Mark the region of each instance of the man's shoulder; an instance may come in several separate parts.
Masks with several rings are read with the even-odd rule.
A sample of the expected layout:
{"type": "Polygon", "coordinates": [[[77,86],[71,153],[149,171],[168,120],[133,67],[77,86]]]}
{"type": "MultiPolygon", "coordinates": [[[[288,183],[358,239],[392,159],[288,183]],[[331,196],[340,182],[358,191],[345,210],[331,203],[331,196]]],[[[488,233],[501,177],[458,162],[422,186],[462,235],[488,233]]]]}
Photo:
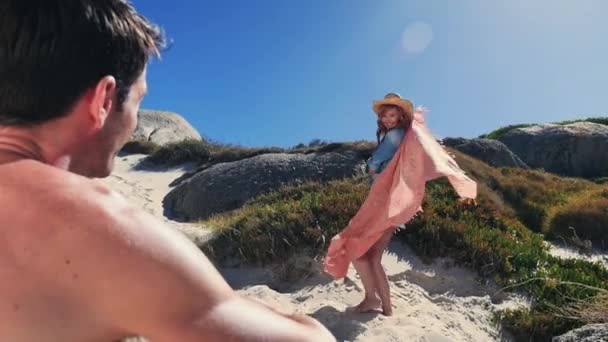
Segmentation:
{"type": "MultiPolygon", "coordinates": [[[[91,265],[99,265],[102,256],[98,252],[102,250],[111,250],[124,247],[123,237],[135,229],[125,224],[125,218],[129,213],[129,207],[125,200],[100,181],[84,177],[49,166],[33,162],[27,162],[22,164],[0,165],[0,187],[3,191],[0,201],[0,229],[14,238],[4,242],[15,252],[13,256],[16,264],[20,264],[30,274],[43,279],[52,278],[60,265],[66,260],[74,258],[91,265]],[[36,251],[46,258],[40,259],[26,250],[36,251]]],[[[87,271],[75,263],[70,263],[71,267],[84,277],[87,272],[92,274],[95,269],[87,271]]]]}
{"type": "Polygon", "coordinates": [[[0,196],[0,203],[4,209],[13,211],[20,206],[33,212],[29,213],[33,220],[37,217],[44,218],[52,222],[63,219],[77,220],[81,215],[73,215],[77,212],[90,215],[100,214],[108,210],[110,206],[126,204],[124,200],[110,189],[107,185],[96,179],[90,179],[58,168],[33,161],[21,161],[10,165],[0,165],[0,186],[3,190],[3,196],[0,196]]]}
{"type": "MultiPolygon", "coordinates": [[[[0,167],[0,187],[3,191],[0,201],[0,228],[16,237],[10,243],[16,246],[29,246],[28,249],[43,251],[49,255],[58,258],[62,255],[74,254],[85,264],[97,265],[96,269],[103,270],[101,266],[114,267],[130,262],[134,265],[149,261],[148,257],[154,251],[161,251],[166,248],[165,243],[169,242],[171,246],[180,246],[185,238],[165,227],[163,223],[145,211],[131,204],[121,195],[113,191],[100,180],[87,178],[62,170],[40,165],[18,165],[12,168],[0,167]],[[116,252],[128,251],[129,257],[125,259],[116,252]],[[5,193],[3,186],[10,181],[14,181],[5,193]],[[15,172],[23,172],[20,178],[15,172]]],[[[26,256],[20,256],[32,272],[41,271],[49,261],[40,264],[26,256]]]]}
{"type": "Polygon", "coordinates": [[[22,160],[0,165],[0,174],[5,181],[10,179],[10,183],[20,186],[39,186],[43,187],[47,185],[61,183],[67,186],[73,185],[79,182],[95,182],[93,180],[65,170],[33,160],[22,160]]]}

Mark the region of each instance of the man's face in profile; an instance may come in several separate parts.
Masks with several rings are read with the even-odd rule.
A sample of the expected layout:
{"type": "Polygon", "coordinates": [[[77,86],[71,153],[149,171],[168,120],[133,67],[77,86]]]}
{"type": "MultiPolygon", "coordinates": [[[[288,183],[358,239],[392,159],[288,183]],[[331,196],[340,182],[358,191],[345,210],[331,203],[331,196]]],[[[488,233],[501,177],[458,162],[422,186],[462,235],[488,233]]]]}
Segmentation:
{"type": "Polygon", "coordinates": [[[78,148],[78,152],[74,155],[70,164],[70,171],[89,177],[102,178],[110,175],[114,165],[114,159],[120,150],[133,134],[137,124],[137,115],[142,101],[147,92],[146,71],[145,67],[141,74],[131,87],[127,96],[122,106],[118,106],[115,95],[112,107],[108,116],[100,130],[92,137],[86,139],[82,146],[78,148]]]}

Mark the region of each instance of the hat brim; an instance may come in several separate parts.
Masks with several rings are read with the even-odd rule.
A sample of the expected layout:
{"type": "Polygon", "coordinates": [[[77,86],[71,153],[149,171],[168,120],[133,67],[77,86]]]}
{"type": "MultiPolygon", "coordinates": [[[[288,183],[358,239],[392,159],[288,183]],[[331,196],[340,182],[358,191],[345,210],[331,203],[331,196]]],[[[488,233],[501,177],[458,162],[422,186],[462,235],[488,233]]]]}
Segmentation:
{"type": "Polygon", "coordinates": [[[406,99],[400,98],[394,97],[396,98],[387,98],[379,100],[373,101],[373,111],[379,116],[379,111],[381,106],[386,105],[393,105],[401,108],[409,118],[411,121],[413,118],[414,110],[412,102],[406,99]]]}

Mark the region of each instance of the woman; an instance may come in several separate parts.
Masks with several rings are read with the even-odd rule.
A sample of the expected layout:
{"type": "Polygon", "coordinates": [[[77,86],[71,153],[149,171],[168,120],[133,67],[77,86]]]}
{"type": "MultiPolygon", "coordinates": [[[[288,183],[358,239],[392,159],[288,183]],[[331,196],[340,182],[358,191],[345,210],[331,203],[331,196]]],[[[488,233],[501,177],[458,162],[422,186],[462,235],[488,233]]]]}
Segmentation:
{"type": "MultiPolygon", "coordinates": [[[[371,184],[391,160],[398,149],[413,119],[413,106],[411,102],[394,93],[388,93],[383,100],[375,101],[372,108],[378,117],[376,134],[378,145],[367,163],[369,179],[371,184]]],[[[365,298],[356,308],[358,312],[368,312],[382,306],[383,315],[392,316],[392,309],[390,297],[390,289],[387,278],[381,263],[383,253],[390,242],[394,229],[388,229],[382,236],[379,241],[374,244],[366,254],[352,262],[361,278],[365,291],[365,298]]]]}
{"type": "Polygon", "coordinates": [[[368,312],[381,307],[383,315],[392,316],[392,308],[388,280],[381,263],[382,256],[397,226],[410,220],[420,209],[424,195],[425,182],[445,175],[461,198],[474,199],[477,192],[476,183],[467,177],[457,164],[437,142],[425,125],[422,107],[414,110],[411,102],[394,93],[388,93],[383,100],[374,101],[373,108],[378,118],[378,145],[368,163],[370,182],[372,186],[369,194],[362,206],[345,229],[333,238],[324,261],[324,270],[337,279],[345,277],[351,261],[360,275],[365,291],[365,297],[355,308],[360,312],[368,312]]]}

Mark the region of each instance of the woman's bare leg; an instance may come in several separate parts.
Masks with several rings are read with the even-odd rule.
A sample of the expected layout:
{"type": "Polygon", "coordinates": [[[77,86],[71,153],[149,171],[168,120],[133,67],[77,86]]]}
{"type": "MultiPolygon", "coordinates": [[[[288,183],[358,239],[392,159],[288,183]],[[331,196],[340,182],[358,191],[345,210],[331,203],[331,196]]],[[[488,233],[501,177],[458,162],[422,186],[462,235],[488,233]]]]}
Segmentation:
{"type": "Polygon", "coordinates": [[[353,264],[359,275],[363,284],[365,292],[365,296],[361,303],[356,306],[357,312],[366,312],[377,309],[381,303],[380,299],[377,297],[376,293],[375,276],[373,271],[371,267],[370,257],[366,254],[360,258],[353,261],[353,264]]]}
{"type": "Polygon", "coordinates": [[[388,246],[391,240],[394,231],[391,229],[386,231],[377,243],[373,247],[372,252],[369,257],[375,286],[381,301],[382,301],[382,306],[383,314],[387,316],[392,316],[392,307],[390,295],[390,286],[385,271],[381,264],[382,257],[385,250],[388,246]]]}

